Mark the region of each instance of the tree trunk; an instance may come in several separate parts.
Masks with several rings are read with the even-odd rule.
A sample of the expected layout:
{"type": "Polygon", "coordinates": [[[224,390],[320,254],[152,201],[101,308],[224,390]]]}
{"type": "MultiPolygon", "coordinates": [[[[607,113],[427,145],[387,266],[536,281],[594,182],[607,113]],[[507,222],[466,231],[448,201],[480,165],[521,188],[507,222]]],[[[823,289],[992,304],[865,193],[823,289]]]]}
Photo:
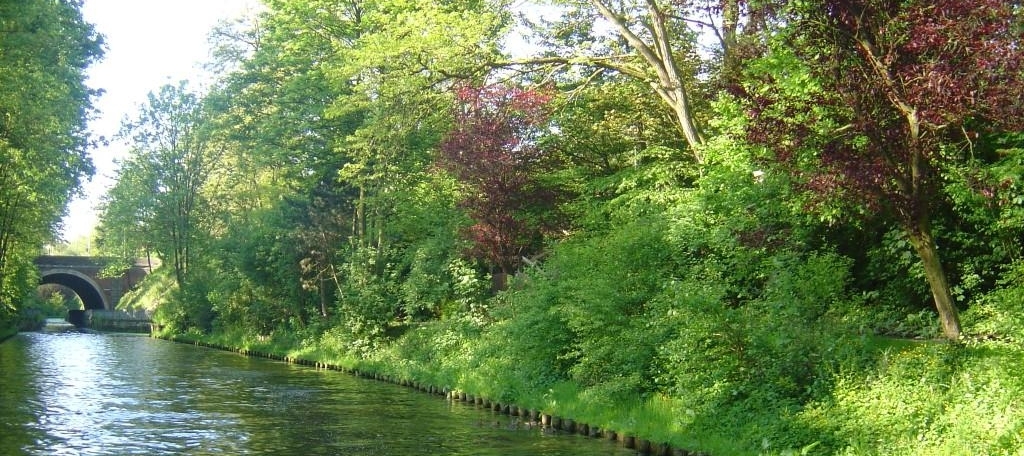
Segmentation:
{"type": "Polygon", "coordinates": [[[591,0],[592,4],[604,18],[611,22],[620,35],[629,43],[656,73],[658,82],[651,81],[652,88],[656,91],[663,101],[671,107],[681,130],[685,137],[696,162],[701,165],[704,160],[699,148],[704,142],[697,125],[684,82],[685,77],[676,62],[672,52],[672,30],[666,23],[667,14],[653,1],[646,1],[649,16],[648,31],[652,34],[650,44],[631,30],[625,18],[618,14],[603,0],[591,0]]]}
{"type": "Polygon", "coordinates": [[[694,118],[689,98],[685,89],[680,83],[674,87],[669,88],[663,87],[655,87],[655,91],[660,95],[664,102],[672,108],[681,130],[690,148],[695,161],[699,164],[704,164],[704,158],[700,150],[705,140],[700,134],[694,118]]]}
{"type": "Polygon", "coordinates": [[[328,313],[326,295],[325,287],[326,281],[323,276],[324,272],[321,271],[319,275],[319,289],[320,311],[321,317],[328,318],[328,313]]]}
{"type": "Polygon", "coordinates": [[[943,267],[941,263],[939,253],[927,225],[920,226],[908,229],[910,240],[923,264],[926,277],[933,295],[934,303],[940,319],[944,336],[948,339],[955,340],[959,338],[961,330],[958,312],[955,306],[950,287],[943,267]]]}

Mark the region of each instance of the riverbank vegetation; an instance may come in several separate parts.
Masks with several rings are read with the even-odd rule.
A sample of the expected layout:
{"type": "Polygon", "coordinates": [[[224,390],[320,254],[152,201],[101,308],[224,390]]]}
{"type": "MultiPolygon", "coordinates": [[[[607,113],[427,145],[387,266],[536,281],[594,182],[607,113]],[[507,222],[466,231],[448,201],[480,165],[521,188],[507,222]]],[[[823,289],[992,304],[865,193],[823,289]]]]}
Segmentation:
{"type": "Polygon", "coordinates": [[[1022,359],[1024,287],[1024,117],[1020,6],[1003,1],[617,2],[555,2],[542,8],[492,2],[272,0],[258,17],[221,26],[211,34],[219,80],[202,94],[183,83],[160,87],[120,135],[133,148],[105,201],[97,243],[107,253],[131,258],[153,254],[165,263],[125,304],[152,307],[160,334],[304,358],[468,392],[710,454],[1013,454],[1024,448],[1024,383],[1014,371],[1022,359]]]}
{"type": "MultiPolygon", "coordinates": [[[[108,201],[104,243],[154,249],[165,259],[189,255],[164,277],[176,277],[176,293],[156,310],[163,333],[302,358],[477,394],[707,453],[1010,454],[1024,446],[1024,412],[1016,405],[1024,386],[1011,369],[1020,359],[1022,182],[1018,59],[1004,52],[1019,36],[1019,10],[996,2],[851,2],[561,5],[561,16],[514,27],[513,13],[484,2],[272,2],[256,23],[223,27],[216,35],[226,73],[203,107],[181,123],[198,138],[177,148],[136,141],[138,151],[108,201]],[[527,33],[540,54],[511,54],[509,32],[527,33]]],[[[195,112],[192,102],[169,106],[162,91],[151,107],[167,116],[195,112]]],[[[130,125],[131,133],[150,130],[151,114],[130,125]]],[[[185,85],[168,88],[176,99],[193,99],[185,85]]]]}
{"type": "Polygon", "coordinates": [[[303,358],[458,390],[713,454],[1009,454],[1024,448],[1024,413],[1017,404],[1024,385],[1012,372],[1020,360],[1022,170],[1018,60],[1019,10],[999,2],[855,2],[799,2],[561,4],[557,21],[543,21],[487,2],[273,2],[254,22],[225,25],[214,34],[224,79],[203,97],[183,85],[163,87],[124,132],[135,148],[106,202],[101,244],[136,254],[148,248],[167,261],[156,319],[163,334],[303,358]],[[529,36],[535,55],[509,45],[512,32],[529,36]]]}

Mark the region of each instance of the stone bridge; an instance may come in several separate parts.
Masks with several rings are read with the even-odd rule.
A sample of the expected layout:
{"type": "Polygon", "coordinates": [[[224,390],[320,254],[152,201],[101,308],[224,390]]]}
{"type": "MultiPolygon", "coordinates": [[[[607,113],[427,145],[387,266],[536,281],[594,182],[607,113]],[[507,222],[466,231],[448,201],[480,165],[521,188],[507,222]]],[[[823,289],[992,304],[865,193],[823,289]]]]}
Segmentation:
{"type": "Polygon", "coordinates": [[[101,277],[101,272],[117,259],[106,257],[69,256],[57,256],[46,255],[36,258],[35,263],[40,273],[40,284],[57,284],[70,288],[80,297],[86,310],[114,310],[122,296],[137,285],[151,270],[153,266],[145,259],[136,260],[134,264],[120,276],[112,277],[101,277]]]}

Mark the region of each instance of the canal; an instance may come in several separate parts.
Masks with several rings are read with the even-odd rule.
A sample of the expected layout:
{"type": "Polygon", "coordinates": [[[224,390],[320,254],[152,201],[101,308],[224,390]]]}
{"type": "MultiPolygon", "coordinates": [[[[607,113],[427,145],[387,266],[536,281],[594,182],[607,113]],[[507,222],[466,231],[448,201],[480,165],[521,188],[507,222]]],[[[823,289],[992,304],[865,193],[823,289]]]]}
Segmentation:
{"type": "Polygon", "coordinates": [[[223,455],[256,454],[393,455],[627,455],[635,453],[609,441],[574,435],[550,433],[514,418],[396,385],[359,378],[336,371],[327,371],[132,335],[68,332],[22,333],[0,344],[0,455],[99,455],[158,454],[223,455]]]}

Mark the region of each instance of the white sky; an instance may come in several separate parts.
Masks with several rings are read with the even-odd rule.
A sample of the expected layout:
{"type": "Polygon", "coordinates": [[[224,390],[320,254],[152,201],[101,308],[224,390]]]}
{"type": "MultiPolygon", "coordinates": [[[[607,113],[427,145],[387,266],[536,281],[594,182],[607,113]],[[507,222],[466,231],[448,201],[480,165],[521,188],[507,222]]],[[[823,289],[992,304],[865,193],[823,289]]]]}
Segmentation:
{"type": "MultiPolygon", "coordinates": [[[[146,101],[147,94],[165,84],[187,79],[196,87],[208,78],[200,68],[201,64],[209,60],[208,33],[221,19],[232,19],[248,13],[259,6],[259,0],[84,0],[83,17],[105,36],[107,50],[104,59],[89,69],[89,87],[107,90],[95,103],[101,113],[89,123],[93,135],[110,138],[117,132],[124,116],[134,117],[138,107],[146,101]]],[[[125,155],[126,146],[113,143],[109,146],[91,150],[96,176],[84,187],[86,199],[73,201],[64,222],[64,240],[72,240],[91,233],[97,222],[95,206],[112,183],[115,170],[114,160],[125,155]]]]}

